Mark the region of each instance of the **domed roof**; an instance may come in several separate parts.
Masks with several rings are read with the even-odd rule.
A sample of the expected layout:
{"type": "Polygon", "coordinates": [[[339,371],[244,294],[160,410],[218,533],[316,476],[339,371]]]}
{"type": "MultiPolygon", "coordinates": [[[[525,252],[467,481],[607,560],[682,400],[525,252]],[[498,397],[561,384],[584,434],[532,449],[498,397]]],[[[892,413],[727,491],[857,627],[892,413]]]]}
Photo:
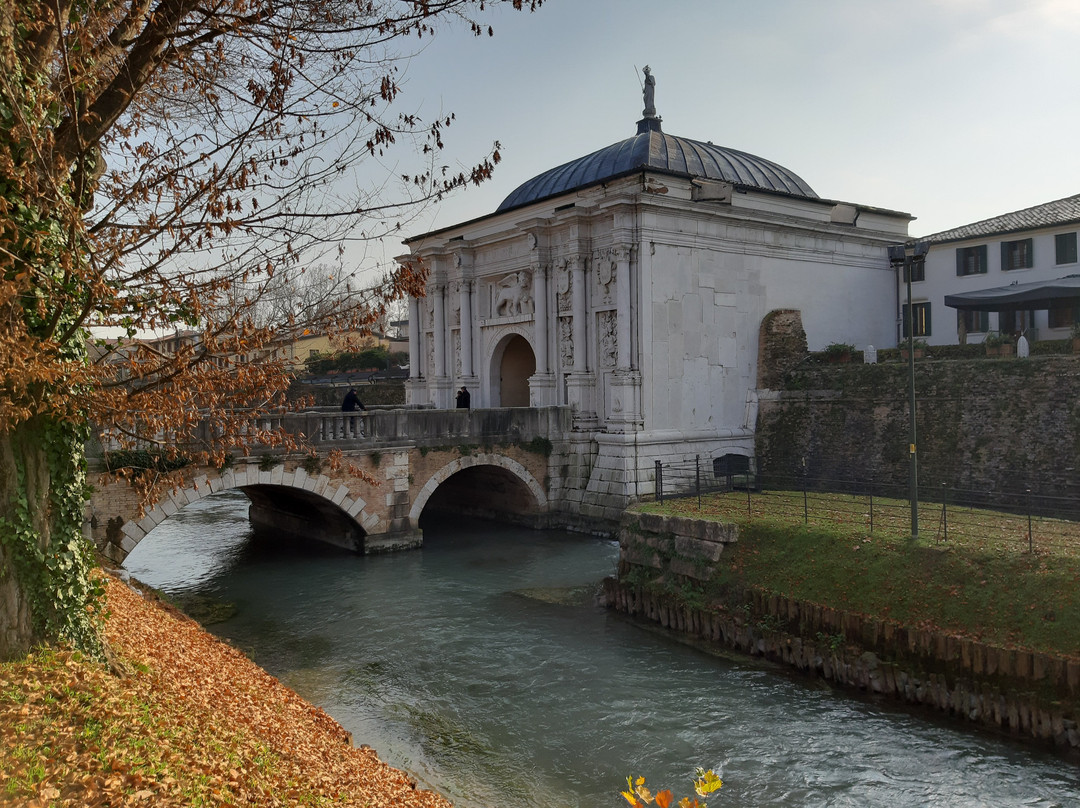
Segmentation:
{"type": "Polygon", "coordinates": [[[499,205],[498,212],[507,210],[645,169],[674,174],[729,182],[737,186],[815,199],[817,195],[798,175],[778,164],[750,154],[708,143],[665,134],[661,130],[659,117],[647,117],[638,122],[638,134],[586,156],[544,172],[518,187],[499,205]]]}

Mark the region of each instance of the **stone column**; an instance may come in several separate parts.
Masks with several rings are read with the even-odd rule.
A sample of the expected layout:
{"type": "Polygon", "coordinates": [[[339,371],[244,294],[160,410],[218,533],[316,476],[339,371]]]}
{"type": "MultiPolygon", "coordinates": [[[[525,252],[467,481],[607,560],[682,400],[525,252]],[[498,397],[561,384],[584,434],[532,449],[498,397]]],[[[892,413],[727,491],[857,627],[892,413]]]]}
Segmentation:
{"type": "Polygon", "coordinates": [[[536,374],[545,374],[549,373],[548,350],[548,316],[546,267],[538,266],[533,269],[534,325],[536,369],[536,374]]]}
{"type": "Polygon", "coordinates": [[[444,409],[451,407],[452,397],[451,393],[452,381],[448,366],[448,349],[451,343],[446,312],[446,298],[448,291],[445,283],[436,283],[433,294],[433,327],[435,378],[428,382],[429,401],[437,408],[444,409]]]}
{"type": "Polygon", "coordinates": [[[616,251],[617,270],[616,274],[617,338],[617,370],[631,370],[631,300],[630,277],[630,258],[631,252],[628,247],[618,247],[616,251]]]}
{"type": "Polygon", "coordinates": [[[587,293],[588,276],[585,259],[579,255],[571,257],[571,297],[573,360],[571,372],[567,375],[567,402],[573,410],[573,428],[578,431],[591,431],[597,427],[598,421],[596,410],[596,375],[589,372],[589,336],[591,329],[588,322],[587,293]]]}
{"type": "Polygon", "coordinates": [[[423,333],[421,319],[421,306],[419,298],[409,297],[409,378],[406,384],[406,404],[416,406],[428,403],[428,398],[425,392],[424,369],[423,365],[425,354],[421,342],[423,333]]]}
{"type": "Polygon", "coordinates": [[[548,298],[547,267],[539,263],[533,267],[533,290],[534,310],[533,315],[536,369],[529,381],[530,405],[534,407],[552,406],[557,403],[555,377],[550,369],[549,352],[550,316],[551,308],[548,298]]]}
{"type": "Polygon", "coordinates": [[[433,304],[434,373],[436,379],[446,376],[446,328],[445,305],[445,286],[436,284],[431,293],[433,304]]]}
{"type": "Polygon", "coordinates": [[[473,376],[473,330],[472,297],[474,282],[470,280],[461,281],[460,292],[460,332],[462,377],[467,378],[473,376]]]}
{"type": "Polygon", "coordinates": [[[641,414],[641,382],[640,373],[632,369],[631,348],[632,333],[630,265],[631,249],[627,246],[615,247],[616,267],[616,293],[617,319],[616,323],[617,353],[616,367],[609,383],[605,417],[606,431],[619,433],[638,431],[644,426],[641,414]]]}
{"type": "Polygon", "coordinates": [[[587,368],[587,362],[588,356],[587,343],[588,338],[586,316],[586,276],[584,262],[581,257],[574,257],[571,264],[572,268],[571,278],[572,290],[572,340],[574,349],[573,358],[573,369],[575,373],[584,372],[587,368]]]}
{"type": "Polygon", "coordinates": [[[418,298],[409,297],[409,356],[410,370],[409,375],[410,379],[415,379],[422,375],[420,369],[421,348],[420,343],[420,307],[418,298]]]}

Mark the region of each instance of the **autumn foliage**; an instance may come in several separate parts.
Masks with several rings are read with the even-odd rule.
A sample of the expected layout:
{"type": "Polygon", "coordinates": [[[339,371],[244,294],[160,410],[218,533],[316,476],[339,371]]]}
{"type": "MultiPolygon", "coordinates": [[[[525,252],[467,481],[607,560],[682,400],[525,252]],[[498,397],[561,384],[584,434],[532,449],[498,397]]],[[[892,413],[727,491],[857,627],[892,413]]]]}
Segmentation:
{"type": "Polygon", "coordinates": [[[327,805],[408,808],[449,808],[449,803],[437,794],[419,788],[407,775],[382,763],[371,748],[353,748],[346,732],[320,709],[311,706],[234,649],[205,633],[197,624],[111,579],[107,585],[112,611],[106,625],[116,672],[71,652],[39,652],[22,662],[0,665],[0,806],[155,806],[216,806],[327,805]]]}
{"type": "MultiPolygon", "coordinates": [[[[458,21],[478,35],[492,33],[479,19],[490,0],[94,0],[90,2],[11,0],[0,4],[0,605],[0,658],[24,652],[35,638],[63,638],[83,644],[86,597],[92,596],[80,541],[84,478],[82,447],[90,424],[116,449],[156,449],[219,465],[252,442],[291,445],[292,437],[260,426],[256,416],[284,407],[290,369],[281,346],[306,333],[363,334],[397,298],[422,292],[425,267],[408,263],[386,269],[376,287],[358,291],[346,246],[368,244],[398,232],[422,206],[489,177],[499,158],[497,143],[472,166],[451,167],[441,151],[453,114],[423,119],[414,103],[401,112],[400,62],[421,40],[458,21]],[[280,296],[307,286],[311,267],[331,266],[324,293],[299,305],[281,305],[280,296]],[[59,610],[49,594],[68,590],[67,569],[80,583],[59,610]],[[172,343],[142,338],[182,331],[197,337],[172,343]]],[[[147,499],[161,493],[178,473],[137,476],[147,499]]],[[[543,0],[505,0],[513,9],[536,9],[543,0]]]]}

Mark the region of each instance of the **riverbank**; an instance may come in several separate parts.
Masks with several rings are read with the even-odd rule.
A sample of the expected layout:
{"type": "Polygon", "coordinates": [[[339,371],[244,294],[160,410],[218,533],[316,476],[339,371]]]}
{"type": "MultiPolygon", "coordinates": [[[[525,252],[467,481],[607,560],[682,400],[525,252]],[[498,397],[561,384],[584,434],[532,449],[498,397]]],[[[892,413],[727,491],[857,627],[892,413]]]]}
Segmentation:
{"type": "Polygon", "coordinates": [[[0,806],[218,806],[321,805],[408,808],[451,808],[439,794],[417,788],[408,775],[383,763],[369,747],[354,748],[348,734],[321,709],[315,708],[228,645],[207,634],[198,624],[151,596],[142,594],[109,576],[106,637],[114,658],[110,668],[62,651],[40,650],[24,661],[0,666],[0,737],[5,754],[0,759],[0,806]]]}
{"type": "Polygon", "coordinates": [[[621,530],[619,576],[605,582],[607,605],[710,643],[780,662],[845,687],[920,705],[1030,741],[1049,745],[1072,758],[1080,756],[1080,657],[1078,651],[1075,583],[1080,567],[1071,545],[1056,546],[1051,552],[1024,554],[960,542],[935,546],[886,533],[870,535],[853,525],[792,525],[773,519],[724,518],[728,503],[722,495],[702,499],[702,507],[686,500],[647,505],[627,514],[621,530]]]}

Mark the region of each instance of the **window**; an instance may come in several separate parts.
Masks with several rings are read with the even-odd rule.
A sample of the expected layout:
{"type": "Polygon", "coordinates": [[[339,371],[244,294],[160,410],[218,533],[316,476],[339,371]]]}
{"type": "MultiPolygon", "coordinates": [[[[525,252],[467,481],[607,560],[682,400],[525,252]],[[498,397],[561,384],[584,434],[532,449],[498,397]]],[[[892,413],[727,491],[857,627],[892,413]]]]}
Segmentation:
{"type": "MultiPolygon", "coordinates": [[[[931,334],[930,302],[923,303],[913,303],[911,307],[914,319],[914,331],[913,336],[918,337],[925,337],[931,334]]],[[[905,302],[902,307],[903,309],[903,330],[902,334],[905,339],[908,334],[908,306],[905,302]]]]}
{"type": "Polygon", "coordinates": [[[980,333],[986,333],[989,329],[989,313],[984,311],[958,311],[958,326],[965,334],[980,333]]]}
{"type": "Polygon", "coordinates": [[[1055,263],[1059,265],[1077,262],[1077,232],[1058,234],[1055,237],[1056,258],[1055,263]]]}
{"type": "Polygon", "coordinates": [[[1006,271],[1033,267],[1033,240],[1029,238],[1021,240],[1004,242],[1001,243],[1001,270],[1006,271]]]}
{"type": "Polygon", "coordinates": [[[1048,313],[1048,325],[1050,329],[1067,328],[1071,328],[1075,323],[1080,322],[1080,309],[1073,307],[1065,308],[1051,308],[1048,313]]]}
{"type": "Polygon", "coordinates": [[[987,270],[987,245],[979,245],[981,246],[958,248],[956,252],[957,275],[962,276],[978,274],[985,274],[987,270]]]}

